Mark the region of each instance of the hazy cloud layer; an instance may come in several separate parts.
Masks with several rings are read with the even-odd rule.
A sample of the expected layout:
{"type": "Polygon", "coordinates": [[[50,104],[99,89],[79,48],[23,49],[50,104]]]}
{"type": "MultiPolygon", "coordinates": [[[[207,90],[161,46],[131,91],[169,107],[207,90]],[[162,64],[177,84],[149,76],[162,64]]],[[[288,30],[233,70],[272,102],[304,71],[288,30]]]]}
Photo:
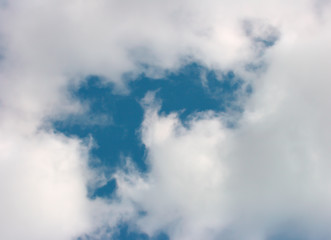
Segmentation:
{"type": "Polygon", "coordinates": [[[0,2],[0,201],[0,239],[70,239],[89,233],[97,238],[106,233],[107,226],[114,227],[121,221],[127,221],[140,230],[151,235],[163,230],[173,239],[266,239],[289,223],[299,230],[308,239],[330,238],[329,224],[331,216],[330,156],[331,116],[329,109],[331,105],[330,88],[331,22],[329,1],[203,1],[133,1],[79,0],[65,1],[13,0],[0,2]],[[114,82],[119,90],[128,93],[125,84],[141,73],[154,77],[162,77],[165,71],[175,71],[192,60],[216,71],[232,70],[254,88],[250,98],[243,97],[238,100],[244,111],[235,129],[225,128],[225,121],[233,116],[229,113],[203,112],[193,116],[184,127],[175,114],[165,116],[158,113],[159,103],[150,92],[144,99],[145,117],[141,130],[142,139],[148,150],[147,160],[151,171],[142,175],[128,163],[128,169],[118,171],[114,176],[118,181],[117,197],[111,201],[90,200],[87,196],[86,186],[103,180],[87,166],[90,144],[85,140],[67,137],[52,131],[49,121],[74,113],[82,113],[84,109],[77,99],[72,99],[68,89],[77,87],[90,74],[101,76],[105,82],[114,82]]]}

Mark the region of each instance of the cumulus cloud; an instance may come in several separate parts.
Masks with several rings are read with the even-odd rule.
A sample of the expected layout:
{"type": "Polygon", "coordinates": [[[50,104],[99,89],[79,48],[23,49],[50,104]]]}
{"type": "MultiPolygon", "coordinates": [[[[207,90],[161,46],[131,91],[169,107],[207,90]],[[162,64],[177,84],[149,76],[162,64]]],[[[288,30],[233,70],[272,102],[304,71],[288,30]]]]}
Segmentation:
{"type": "Polygon", "coordinates": [[[90,225],[88,215],[89,203],[86,198],[86,189],[85,184],[87,177],[87,172],[84,166],[86,163],[86,154],[82,154],[88,150],[80,149],[79,141],[52,134],[43,133],[21,136],[11,130],[7,135],[2,128],[1,145],[1,185],[0,183],[1,195],[0,208],[2,213],[1,216],[1,231],[0,236],[4,239],[22,239],[26,238],[31,239],[68,239],[80,233],[90,225]]]}
{"type": "MultiPolygon", "coordinates": [[[[132,172],[128,175],[120,171],[116,176],[119,197],[134,204],[137,210],[147,213],[135,220],[135,224],[143,231],[153,235],[162,230],[166,230],[171,239],[267,239],[283,229],[287,224],[294,227],[285,231],[299,231],[305,239],[320,239],[330,234],[327,224],[331,219],[330,204],[330,177],[328,173],[330,162],[328,158],[330,148],[322,143],[328,144],[329,129],[326,121],[323,130],[328,133],[317,133],[322,121],[308,123],[299,115],[306,114],[306,106],[301,110],[296,105],[296,111],[289,109],[290,104],[295,104],[295,98],[281,98],[286,104],[258,119],[252,117],[252,110],[245,112],[238,129],[227,129],[223,123],[226,116],[211,112],[200,113],[194,116],[184,125],[175,114],[163,115],[159,113],[159,105],[153,101],[152,94],[145,96],[146,112],[142,130],[142,139],[148,150],[148,161],[151,171],[147,174],[132,172]]],[[[296,93],[295,89],[291,89],[291,93],[296,93]]]]}
{"type": "Polygon", "coordinates": [[[217,1],[211,0],[203,1],[132,1],[80,0],[64,1],[15,0],[0,2],[0,162],[1,216],[0,239],[69,239],[91,232],[95,238],[106,233],[95,229],[107,226],[113,227],[121,221],[129,221],[139,229],[151,235],[163,230],[173,239],[266,239],[289,221],[304,229],[308,240],[331,235],[327,226],[331,217],[330,166],[330,140],[331,133],[329,108],[331,99],[329,93],[331,72],[329,66],[331,31],[330,6],[327,1],[217,1]],[[109,202],[99,199],[92,201],[87,196],[86,187],[96,174],[88,168],[89,144],[80,139],[66,137],[52,131],[49,121],[74,113],[82,113],[84,109],[77,99],[73,99],[68,89],[78,87],[87,75],[99,75],[106,82],[113,82],[119,91],[128,93],[125,84],[141,73],[160,78],[166,71],[175,71],[192,60],[216,71],[232,70],[253,87],[252,97],[239,99],[244,110],[236,128],[226,128],[224,123],[229,115],[212,112],[204,112],[194,115],[183,125],[175,114],[161,115],[152,95],[145,97],[145,118],[141,129],[143,141],[147,148],[150,172],[142,174],[129,165],[129,170],[117,172],[114,177],[117,181],[116,199],[109,202]]]}

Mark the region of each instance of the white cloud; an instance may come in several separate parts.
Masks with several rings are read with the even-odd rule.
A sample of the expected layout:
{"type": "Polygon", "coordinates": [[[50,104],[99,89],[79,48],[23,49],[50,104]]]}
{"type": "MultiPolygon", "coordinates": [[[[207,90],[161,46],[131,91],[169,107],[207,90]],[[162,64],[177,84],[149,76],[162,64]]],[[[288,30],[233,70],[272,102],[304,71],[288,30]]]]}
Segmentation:
{"type": "Polygon", "coordinates": [[[1,128],[1,133],[0,147],[1,151],[0,158],[0,188],[1,194],[0,207],[1,215],[0,220],[1,224],[0,235],[1,239],[68,239],[90,228],[89,209],[89,202],[86,196],[86,182],[89,174],[86,168],[86,159],[88,148],[84,149],[78,139],[69,139],[53,133],[42,132],[22,135],[13,129],[1,128]]]}
{"type": "Polygon", "coordinates": [[[143,178],[146,182],[144,190],[139,189],[135,194],[126,197],[139,204],[148,214],[137,222],[142,229],[150,233],[166,228],[172,239],[218,239],[221,235],[228,239],[265,239],[278,231],[283,231],[288,223],[305,238],[310,239],[322,239],[331,235],[328,225],[331,219],[330,190],[330,133],[330,97],[329,93],[331,72],[328,67],[327,59],[330,54],[330,23],[325,19],[317,25],[307,25],[307,29],[300,29],[292,34],[284,35],[273,49],[266,56],[269,66],[265,74],[254,82],[254,94],[245,104],[245,110],[237,129],[227,129],[222,127],[223,117],[215,116],[209,113],[202,113],[200,117],[190,121],[189,128],[184,128],[175,115],[159,116],[155,106],[147,110],[143,132],[143,139],[149,151],[149,161],[151,165],[151,173],[143,178]]]}
{"type": "Polygon", "coordinates": [[[317,239],[319,234],[329,234],[328,225],[331,217],[330,166],[330,96],[329,92],[331,72],[328,63],[330,52],[331,33],[330,8],[327,1],[203,1],[130,1],[80,0],[64,1],[15,0],[6,2],[1,0],[0,25],[0,167],[1,209],[0,239],[68,239],[105,226],[115,226],[121,219],[130,221],[150,235],[162,229],[175,239],[217,239],[222,236],[231,239],[262,239],[290,219],[305,228],[310,239],[317,239]],[[63,136],[48,129],[47,121],[84,110],[70,95],[67,88],[79,85],[88,74],[100,75],[123,90],[125,73],[137,74],[144,72],[153,76],[161,76],[164,70],[175,71],[191,59],[218,71],[232,69],[255,87],[251,98],[242,102],[245,110],[236,130],[223,127],[224,116],[212,112],[202,113],[188,121],[189,128],[184,127],[175,114],[164,116],[157,113],[157,105],[147,105],[141,136],[148,149],[149,174],[141,175],[131,168],[127,173],[119,171],[115,176],[118,181],[118,199],[108,203],[101,200],[92,201],[87,198],[86,185],[94,175],[87,166],[88,145],[80,140],[63,136]],[[269,40],[277,36],[279,40],[276,45],[262,53],[261,46],[251,40],[258,38],[269,40]],[[248,63],[267,63],[267,68],[257,74],[244,70],[248,63]],[[146,216],[138,216],[140,210],[146,211],[146,216]]]}
{"type": "MultiPolygon", "coordinates": [[[[139,211],[145,211],[146,215],[134,220],[140,229],[152,235],[164,229],[172,239],[217,239],[222,236],[226,239],[264,239],[280,230],[287,222],[299,228],[307,239],[317,239],[330,232],[327,223],[331,220],[330,189],[330,176],[328,172],[331,164],[328,158],[330,151],[328,146],[330,135],[329,121],[315,118],[317,114],[328,117],[328,113],[323,114],[319,108],[314,108],[317,112],[312,112],[310,104],[315,104],[310,101],[303,106],[302,104],[309,95],[299,96],[292,96],[302,90],[299,83],[291,88],[285,87],[282,94],[278,94],[268,102],[264,100],[264,93],[269,95],[264,86],[261,90],[263,97],[259,96],[260,89],[256,87],[258,99],[252,98],[248,104],[251,110],[244,113],[237,129],[226,129],[222,123],[226,117],[209,112],[199,114],[191,119],[185,128],[174,113],[167,116],[158,114],[159,106],[154,104],[150,94],[146,98],[151,105],[147,105],[145,118],[142,129],[142,139],[148,150],[148,162],[150,166],[150,172],[144,175],[134,172],[117,174],[119,197],[125,201],[131,201],[139,211]],[[251,118],[257,111],[263,111],[258,118],[251,118]],[[264,107],[275,106],[267,111],[260,106],[261,102],[264,107]],[[307,111],[314,113],[313,117],[307,116],[307,111]]],[[[325,110],[329,103],[325,102],[317,105],[325,110]]],[[[311,82],[312,86],[321,83],[311,82]]],[[[268,76],[264,79],[272,82],[268,76]]],[[[279,88],[284,87],[278,83],[279,88]]]]}

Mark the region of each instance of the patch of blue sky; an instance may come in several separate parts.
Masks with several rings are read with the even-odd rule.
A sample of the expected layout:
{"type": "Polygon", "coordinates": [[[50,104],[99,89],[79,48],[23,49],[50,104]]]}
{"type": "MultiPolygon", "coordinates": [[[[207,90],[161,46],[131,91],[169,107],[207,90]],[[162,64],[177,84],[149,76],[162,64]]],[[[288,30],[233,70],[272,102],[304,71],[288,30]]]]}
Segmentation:
{"type": "Polygon", "coordinates": [[[164,233],[159,233],[154,236],[151,237],[144,233],[141,233],[130,229],[129,225],[125,224],[122,224],[119,228],[119,230],[111,237],[115,240],[169,240],[169,237],[164,233]]]}
{"type": "Polygon", "coordinates": [[[145,95],[147,91],[156,91],[156,98],[161,100],[162,102],[161,112],[168,114],[172,112],[177,112],[179,117],[182,121],[186,121],[187,117],[196,112],[200,112],[208,110],[212,110],[217,112],[224,111],[233,103],[236,98],[234,93],[240,88],[243,82],[242,80],[238,79],[232,71],[218,75],[213,71],[208,70],[197,64],[190,64],[179,70],[179,72],[170,74],[164,79],[155,80],[142,76],[138,79],[130,83],[130,89],[132,89],[132,94],[137,95],[140,99],[145,95]]]}
{"type": "MultiPolygon", "coordinates": [[[[110,240],[108,239],[117,240],[169,240],[169,238],[165,233],[161,232],[157,234],[154,236],[149,236],[146,234],[133,229],[131,229],[129,225],[125,223],[121,223],[116,229],[109,229],[108,233],[110,234],[111,232],[111,238],[107,235],[109,234],[104,234],[104,236],[98,236],[98,239],[103,240],[110,240]]],[[[80,237],[76,240],[93,240],[96,238],[87,235],[83,237],[80,237]]]]}
{"type": "MultiPolygon", "coordinates": [[[[141,139],[139,130],[143,119],[144,111],[139,101],[150,91],[155,91],[157,99],[162,101],[161,112],[165,114],[176,112],[183,123],[194,113],[210,110],[221,112],[226,111],[236,99],[236,93],[242,86],[244,82],[231,71],[224,73],[216,73],[194,63],[181,68],[177,73],[169,73],[164,79],[152,79],[142,75],[133,81],[128,81],[129,94],[119,94],[111,84],[103,84],[101,79],[97,76],[90,76],[79,88],[72,91],[73,96],[89,106],[89,112],[79,120],[74,116],[53,123],[55,129],[67,135],[72,135],[84,138],[92,136],[97,146],[91,150],[92,160],[89,166],[101,168],[108,174],[123,164],[123,158],[130,157],[140,171],[144,172],[149,171],[145,161],[146,151],[141,139]]],[[[144,234],[130,230],[127,224],[122,224],[113,238],[122,240],[139,239],[143,240],[147,239],[164,240],[168,239],[167,235],[160,234],[151,238],[144,234]]],[[[91,189],[90,198],[100,197],[111,198],[116,190],[116,180],[110,180],[107,184],[97,189],[91,189]]]]}
{"type": "MultiPolygon", "coordinates": [[[[73,96],[79,99],[79,101],[89,104],[89,111],[86,117],[87,124],[81,121],[74,120],[74,116],[64,120],[54,122],[54,129],[67,135],[74,135],[82,138],[86,138],[92,136],[96,144],[91,153],[92,157],[98,161],[90,161],[90,167],[101,167],[107,171],[111,172],[117,167],[122,166],[124,157],[130,157],[140,171],[144,172],[148,171],[148,167],[145,162],[145,147],[141,141],[139,129],[143,120],[143,109],[140,102],[148,91],[155,91],[157,99],[162,100],[161,112],[167,114],[173,112],[177,112],[180,119],[185,122],[189,116],[195,113],[210,110],[218,112],[226,111],[236,99],[236,91],[241,88],[243,81],[240,79],[231,71],[224,73],[218,74],[195,63],[182,67],[177,73],[171,73],[162,79],[152,79],[142,75],[138,78],[128,83],[130,94],[118,94],[112,85],[108,85],[102,84],[101,79],[96,76],[92,76],[86,79],[86,82],[77,89],[72,91],[73,96]],[[100,119],[100,124],[95,123],[100,119]]],[[[102,187],[93,191],[90,197],[110,197],[112,192],[116,189],[116,182],[112,180],[102,187]]]]}
{"type": "Polygon", "coordinates": [[[132,95],[124,95],[114,94],[112,90],[113,86],[108,86],[101,84],[100,78],[94,76],[88,78],[86,82],[77,91],[73,92],[74,96],[78,98],[81,102],[87,102],[89,106],[89,110],[88,115],[97,116],[108,116],[109,121],[101,124],[83,124],[79,121],[75,121],[71,119],[67,119],[63,121],[58,121],[54,123],[55,129],[67,135],[75,135],[81,138],[85,138],[91,135],[96,142],[96,146],[92,150],[92,155],[101,161],[93,161],[90,167],[97,167],[99,163],[107,167],[112,167],[117,166],[122,156],[129,156],[133,157],[138,167],[142,170],[147,170],[143,161],[144,149],[137,132],[143,119],[143,111],[136,96],[132,95]]]}

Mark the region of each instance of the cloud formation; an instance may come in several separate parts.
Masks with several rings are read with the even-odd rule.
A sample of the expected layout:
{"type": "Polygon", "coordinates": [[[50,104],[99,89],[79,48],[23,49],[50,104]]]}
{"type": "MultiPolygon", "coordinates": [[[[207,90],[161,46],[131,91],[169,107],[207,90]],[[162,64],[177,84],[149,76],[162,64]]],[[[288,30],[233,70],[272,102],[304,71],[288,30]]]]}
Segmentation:
{"type": "Polygon", "coordinates": [[[121,221],[129,221],[138,229],[151,235],[163,230],[173,239],[267,239],[289,222],[305,232],[306,239],[320,239],[331,236],[327,224],[331,219],[330,157],[331,116],[328,110],[331,104],[330,85],[331,71],[328,64],[331,48],[330,1],[213,1],[151,1],[80,0],[64,1],[15,0],[1,1],[0,20],[0,188],[2,195],[0,202],[0,239],[69,239],[94,232],[94,237],[103,233],[97,230],[105,226],[114,227],[121,221]],[[100,199],[92,200],[87,197],[86,187],[97,175],[88,167],[89,145],[84,140],[53,133],[49,121],[85,111],[79,102],[70,95],[69,88],[78,87],[88,75],[100,75],[106,83],[112,81],[120,92],[129,94],[126,83],[142,73],[152,77],[162,77],[165,72],[172,72],[192,61],[219,72],[232,70],[253,87],[252,96],[238,99],[244,110],[236,128],[227,128],[225,123],[232,113],[201,112],[193,116],[184,126],[175,114],[163,115],[158,112],[158,105],[150,94],[145,99],[145,118],[141,129],[143,141],[147,148],[150,172],[141,174],[130,165],[126,171],[119,170],[114,176],[117,181],[117,197],[110,202],[100,199]]]}

